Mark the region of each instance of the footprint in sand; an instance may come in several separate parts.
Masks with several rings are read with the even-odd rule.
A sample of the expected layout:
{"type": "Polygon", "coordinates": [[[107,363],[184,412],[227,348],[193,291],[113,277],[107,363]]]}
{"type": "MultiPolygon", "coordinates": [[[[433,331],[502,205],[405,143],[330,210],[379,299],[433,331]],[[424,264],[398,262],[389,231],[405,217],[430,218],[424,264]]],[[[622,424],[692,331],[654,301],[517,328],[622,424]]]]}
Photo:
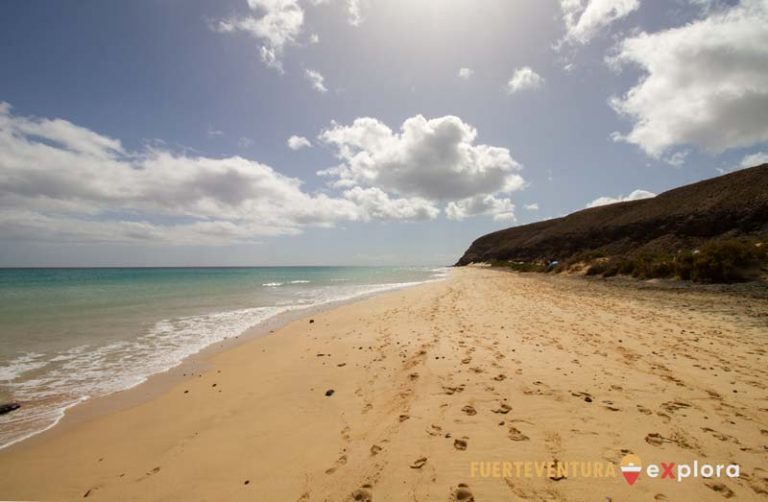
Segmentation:
{"type": "Polygon", "coordinates": [[[506,379],[506,375],[502,374],[500,374],[492,378],[496,381],[502,381],[506,379]]]}
{"type": "Polygon", "coordinates": [[[657,447],[662,445],[664,442],[668,442],[669,440],[665,438],[658,433],[650,433],[646,435],[645,440],[647,443],[657,447]]]}
{"type": "Polygon", "coordinates": [[[530,439],[529,437],[524,434],[518,429],[514,427],[510,427],[509,430],[508,436],[511,440],[516,441],[525,441],[530,439]]]}
{"type": "Polygon", "coordinates": [[[452,502],[474,502],[475,500],[473,494],[468,485],[463,483],[459,483],[457,487],[454,491],[452,497],[452,502]]]}
{"type": "Polygon", "coordinates": [[[593,401],[593,396],[590,394],[586,392],[571,392],[571,395],[578,398],[583,398],[584,401],[590,403],[593,401]]]}
{"type": "Polygon", "coordinates": [[[354,501],[365,502],[370,502],[373,500],[372,487],[370,484],[365,484],[360,488],[351,494],[350,500],[354,501]]]}
{"type": "Polygon", "coordinates": [[[410,466],[410,468],[415,469],[420,469],[426,464],[428,460],[427,457],[421,457],[413,462],[410,466]]]}
{"type": "Polygon", "coordinates": [[[442,428],[442,427],[433,424],[428,429],[427,427],[426,431],[430,436],[439,436],[443,435],[442,428]]]}
{"type": "Polygon", "coordinates": [[[473,406],[469,405],[465,405],[462,409],[462,413],[463,412],[469,416],[473,416],[477,414],[477,412],[473,406]]]}
{"type": "Polygon", "coordinates": [[[678,410],[688,408],[692,406],[690,404],[678,401],[670,401],[663,403],[660,407],[664,410],[669,413],[673,413],[678,410]]]}
{"type": "Polygon", "coordinates": [[[463,439],[455,439],[454,442],[454,447],[458,450],[459,450],[463,451],[467,449],[468,445],[467,441],[463,439]]]}
{"type": "Polygon", "coordinates": [[[334,466],[326,470],[325,473],[329,475],[335,473],[337,469],[341,467],[347,463],[347,456],[345,455],[341,455],[337,460],[334,466]]]}
{"type": "Polygon", "coordinates": [[[734,492],[724,484],[717,482],[712,483],[705,483],[706,486],[711,489],[723,496],[725,498],[731,498],[735,496],[734,492]]]}
{"type": "Polygon", "coordinates": [[[643,414],[647,415],[651,415],[652,413],[653,412],[649,409],[643,406],[638,404],[639,405],[636,405],[638,411],[643,414]]]}
{"type": "Polygon", "coordinates": [[[370,451],[371,455],[374,456],[378,454],[378,453],[382,451],[382,447],[379,446],[375,444],[371,446],[370,451]]]}
{"type": "Polygon", "coordinates": [[[512,409],[510,406],[505,403],[501,403],[499,408],[497,409],[492,410],[493,413],[501,414],[505,414],[509,413],[512,409]]]}
{"type": "Polygon", "coordinates": [[[161,468],[160,466],[156,466],[158,467],[154,467],[150,472],[145,473],[145,475],[135,480],[138,481],[142,481],[147,478],[160,472],[161,468]]]}

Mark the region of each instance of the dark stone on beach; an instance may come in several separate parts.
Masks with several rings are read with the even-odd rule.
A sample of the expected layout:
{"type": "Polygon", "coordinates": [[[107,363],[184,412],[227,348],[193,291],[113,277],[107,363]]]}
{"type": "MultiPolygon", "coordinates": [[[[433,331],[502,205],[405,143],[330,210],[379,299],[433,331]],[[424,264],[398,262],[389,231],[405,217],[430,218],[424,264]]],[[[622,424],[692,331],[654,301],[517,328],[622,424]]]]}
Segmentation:
{"type": "Polygon", "coordinates": [[[591,403],[593,401],[591,397],[588,396],[584,398],[585,401],[589,403],[591,403]]]}
{"type": "Polygon", "coordinates": [[[329,397],[333,395],[335,391],[332,389],[330,389],[325,392],[325,396],[329,397]]]}
{"type": "Polygon", "coordinates": [[[309,322],[309,324],[313,324],[315,322],[314,319],[310,319],[309,322]]]}
{"type": "Polygon", "coordinates": [[[22,406],[18,403],[8,403],[0,405],[0,415],[3,415],[19,409],[22,406]]]}
{"type": "Polygon", "coordinates": [[[244,485],[248,485],[250,482],[249,480],[245,480],[244,483],[244,485]]]}

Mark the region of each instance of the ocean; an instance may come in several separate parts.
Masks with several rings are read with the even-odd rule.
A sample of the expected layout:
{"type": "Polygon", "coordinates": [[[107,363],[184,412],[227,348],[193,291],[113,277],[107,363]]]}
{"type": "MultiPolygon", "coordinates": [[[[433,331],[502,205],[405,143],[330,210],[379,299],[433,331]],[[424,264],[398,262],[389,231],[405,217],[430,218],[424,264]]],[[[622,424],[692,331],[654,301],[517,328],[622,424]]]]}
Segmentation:
{"type": "Polygon", "coordinates": [[[174,367],[187,357],[218,341],[236,336],[274,316],[291,310],[306,309],[370,294],[440,279],[447,269],[430,267],[249,267],[245,268],[126,268],[82,269],[0,269],[0,402],[20,402],[23,408],[0,417],[0,449],[53,426],[62,418],[66,409],[89,398],[106,395],[138,385],[152,375],[174,367]]]}

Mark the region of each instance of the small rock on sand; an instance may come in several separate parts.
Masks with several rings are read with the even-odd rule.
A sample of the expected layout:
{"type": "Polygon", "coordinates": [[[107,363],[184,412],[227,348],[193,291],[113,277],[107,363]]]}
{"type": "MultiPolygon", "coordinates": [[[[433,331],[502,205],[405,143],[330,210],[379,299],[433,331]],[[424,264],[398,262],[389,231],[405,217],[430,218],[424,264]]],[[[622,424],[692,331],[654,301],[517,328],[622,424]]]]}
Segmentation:
{"type": "Polygon", "coordinates": [[[8,403],[0,405],[0,415],[3,415],[19,409],[22,406],[18,403],[13,402],[15,403],[8,403]]]}

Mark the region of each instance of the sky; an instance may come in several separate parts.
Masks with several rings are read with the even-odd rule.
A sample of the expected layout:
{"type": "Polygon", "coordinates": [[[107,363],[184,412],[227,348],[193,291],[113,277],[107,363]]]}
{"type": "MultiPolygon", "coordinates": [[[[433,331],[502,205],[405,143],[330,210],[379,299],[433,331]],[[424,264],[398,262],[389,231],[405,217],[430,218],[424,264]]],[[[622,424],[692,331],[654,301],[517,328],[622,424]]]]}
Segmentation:
{"type": "Polygon", "coordinates": [[[0,266],[448,265],[454,263],[475,238],[495,230],[556,217],[597,205],[652,196],[672,188],[768,161],[768,0],[180,0],[144,1],[21,0],[0,2],[0,266]]]}

